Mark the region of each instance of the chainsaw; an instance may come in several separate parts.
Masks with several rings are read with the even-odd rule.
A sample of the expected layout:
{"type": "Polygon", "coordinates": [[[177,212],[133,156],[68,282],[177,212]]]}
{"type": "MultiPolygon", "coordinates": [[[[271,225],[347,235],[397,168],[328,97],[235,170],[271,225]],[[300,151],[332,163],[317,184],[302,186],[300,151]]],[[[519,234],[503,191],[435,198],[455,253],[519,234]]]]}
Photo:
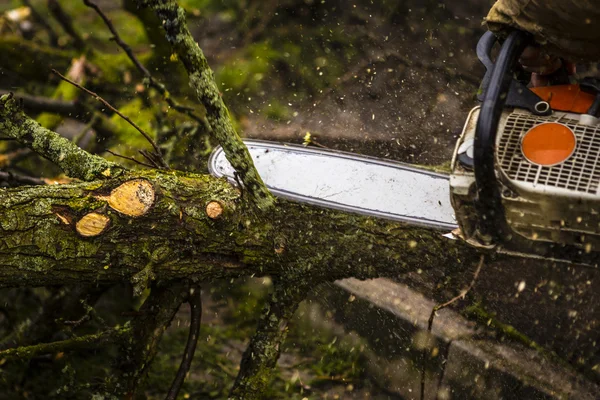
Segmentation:
{"type": "MultiPolygon", "coordinates": [[[[499,39],[491,32],[484,33],[477,46],[477,56],[486,68],[479,97],[482,104],[471,111],[455,148],[449,175],[397,162],[326,149],[256,140],[245,140],[258,172],[274,195],[292,200],[444,231],[449,238],[463,240],[478,248],[530,257],[596,266],[599,261],[600,237],[600,85],[594,80],[585,80],[577,84],[561,84],[537,88],[527,88],[526,83],[515,78],[519,55],[533,41],[529,34],[514,30],[503,42],[494,62],[491,55],[499,39]]],[[[213,175],[235,181],[235,172],[219,146],[211,155],[208,168],[213,175]]]]}

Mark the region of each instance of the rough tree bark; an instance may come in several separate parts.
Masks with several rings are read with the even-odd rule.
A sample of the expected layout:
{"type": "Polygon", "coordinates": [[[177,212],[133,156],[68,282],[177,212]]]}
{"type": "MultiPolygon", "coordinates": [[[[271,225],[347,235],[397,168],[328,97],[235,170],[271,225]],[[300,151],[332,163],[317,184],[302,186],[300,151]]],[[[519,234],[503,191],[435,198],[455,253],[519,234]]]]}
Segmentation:
{"type": "Polygon", "coordinates": [[[188,278],[199,280],[227,277],[233,275],[267,274],[275,276],[313,276],[328,280],[352,275],[361,278],[397,275],[408,271],[444,263],[450,265],[474,253],[460,242],[447,240],[436,231],[283,201],[269,213],[256,213],[238,189],[223,179],[175,171],[127,171],[72,146],[71,142],[43,128],[20,112],[15,112],[16,102],[6,94],[0,101],[0,131],[27,144],[56,163],[75,177],[103,179],[87,182],[0,190],[0,264],[0,286],[29,286],[95,282],[118,282],[149,269],[157,280],[188,278]]]}

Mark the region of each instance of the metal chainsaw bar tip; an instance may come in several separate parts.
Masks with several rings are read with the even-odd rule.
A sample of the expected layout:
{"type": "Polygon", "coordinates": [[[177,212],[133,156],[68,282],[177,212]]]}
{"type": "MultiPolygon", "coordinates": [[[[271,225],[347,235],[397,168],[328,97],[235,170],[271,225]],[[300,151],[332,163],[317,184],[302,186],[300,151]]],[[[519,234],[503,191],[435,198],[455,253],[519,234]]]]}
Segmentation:
{"type": "MultiPolygon", "coordinates": [[[[258,140],[244,140],[258,171],[267,186],[276,196],[299,202],[386,219],[404,222],[413,225],[446,230],[450,230],[457,227],[452,206],[450,201],[448,176],[396,162],[332,150],[309,148],[297,145],[281,144],[258,140]]],[[[218,147],[213,152],[209,160],[209,171],[213,176],[224,177],[235,183],[234,170],[226,158],[222,148],[218,147]]]]}

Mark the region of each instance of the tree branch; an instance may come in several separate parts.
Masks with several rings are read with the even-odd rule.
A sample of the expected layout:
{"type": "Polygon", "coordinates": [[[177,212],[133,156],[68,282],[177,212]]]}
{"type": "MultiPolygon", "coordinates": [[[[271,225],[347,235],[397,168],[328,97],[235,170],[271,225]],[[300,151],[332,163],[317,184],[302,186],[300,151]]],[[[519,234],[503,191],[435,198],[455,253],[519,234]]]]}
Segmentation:
{"type": "Polygon", "coordinates": [[[80,350],[87,350],[104,346],[106,343],[118,341],[126,337],[131,331],[127,328],[114,328],[99,333],[82,336],[67,340],[21,347],[0,351],[0,360],[7,360],[14,359],[25,360],[41,354],[55,353],[58,352],[80,350]]]}
{"type": "MultiPolygon", "coordinates": [[[[67,101],[45,97],[31,95],[24,93],[14,93],[14,97],[22,101],[23,107],[34,112],[48,112],[58,114],[64,116],[74,116],[80,112],[81,112],[81,108],[76,101],[67,101]]],[[[0,96],[11,93],[10,91],[0,90],[0,96]]]]}
{"type": "Polygon", "coordinates": [[[63,170],[68,176],[88,181],[118,176],[124,169],[100,157],[92,155],[77,147],[74,143],[43,127],[23,113],[11,94],[0,96],[0,133],[7,136],[14,138],[40,155],[53,162],[63,170]]]}
{"type": "Polygon", "coordinates": [[[22,0],[22,3],[31,10],[31,14],[34,20],[43,27],[46,31],[48,35],[51,46],[57,47],[58,43],[58,36],[51,26],[48,23],[45,18],[42,17],[32,5],[29,0],[22,0]]]}
{"type": "Polygon", "coordinates": [[[53,68],[52,72],[58,76],[63,80],[74,86],[84,92],[93,97],[119,116],[123,119],[141,134],[150,144],[153,148],[156,156],[160,163],[161,167],[168,168],[168,166],[164,160],[161,153],[160,149],[150,135],[144,131],[141,127],[134,122],[128,117],[123,114],[104,99],[96,93],[91,91],[61,74],[53,68]]]}
{"type": "Polygon", "coordinates": [[[135,398],[135,392],[141,381],[145,378],[155,356],[162,336],[182,304],[186,301],[189,295],[189,286],[185,284],[176,284],[164,287],[154,286],[152,292],[140,310],[140,316],[133,321],[131,341],[125,345],[124,354],[128,354],[120,368],[124,373],[126,383],[125,388],[128,398],[135,398]]]}
{"type": "Polygon", "coordinates": [[[275,284],[275,289],[260,318],[256,332],[243,355],[238,376],[230,393],[229,399],[240,400],[258,400],[264,398],[264,394],[271,380],[271,374],[279,357],[281,347],[287,335],[289,321],[292,317],[301,301],[305,299],[310,289],[315,286],[311,282],[305,281],[299,285],[289,281],[275,284]]]}
{"type": "Polygon", "coordinates": [[[0,182],[6,182],[9,186],[32,185],[45,185],[46,183],[44,180],[37,178],[19,174],[11,172],[0,171],[0,182]]]}
{"type": "Polygon", "coordinates": [[[128,279],[132,280],[152,262],[151,272],[157,280],[192,279],[200,281],[244,275],[271,275],[286,280],[290,274],[301,271],[304,277],[326,282],[351,276],[362,279],[384,276],[394,277],[410,271],[469,263],[478,253],[460,241],[447,240],[436,231],[283,201],[276,211],[261,219],[240,212],[241,202],[239,191],[224,180],[200,175],[152,170],[125,173],[117,178],[101,182],[64,184],[0,190],[0,287],[122,282],[128,279]],[[207,212],[208,204],[218,204],[219,213],[207,212]]]}
{"type": "Polygon", "coordinates": [[[174,0],[139,0],[138,4],[151,7],[163,23],[167,38],[188,72],[190,85],[194,90],[201,103],[206,109],[206,117],[210,125],[212,134],[218,143],[223,147],[226,157],[237,172],[246,190],[250,195],[253,203],[261,209],[267,209],[274,205],[274,198],[264,184],[254,165],[251,157],[245,145],[233,127],[229,113],[222,99],[213,74],[203,53],[187,28],[184,10],[174,0]]]}
{"type": "Polygon", "coordinates": [[[48,0],[47,2],[48,8],[51,13],[64,30],[73,40],[74,46],[79,50],[85,50],[85,43],[79,34],[74,27],[72,19],[64,10],[61,6],[58,0],[48,0]]]}

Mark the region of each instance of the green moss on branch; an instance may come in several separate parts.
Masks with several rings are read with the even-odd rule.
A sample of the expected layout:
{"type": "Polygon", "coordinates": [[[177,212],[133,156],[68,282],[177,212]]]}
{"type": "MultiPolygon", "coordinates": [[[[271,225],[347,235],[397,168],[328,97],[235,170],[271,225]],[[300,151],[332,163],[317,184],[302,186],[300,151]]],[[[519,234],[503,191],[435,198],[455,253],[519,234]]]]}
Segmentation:
{"type": "Polygon", "coordinates": [[[16,100],[10,95],[2,95],[0,99],[0,132],[4,135],[14,138],[40,155],[51,161],[61,168],[68,176],[88,181],[116,176],[122,172],[122,168],[99,157],[86,152],[72,142],[41,126],[35,121],[25,115],[20,108],[16,100]]]}
{"type": "Polygon", "coordinates": [[[283,281],[290,280],[299,284],[305,279],[318,283],[352,276],[363,279],[385,276],[395,276],[418,269],[423,270],[473,261],[478,253],[458,241],[447,240],[436,231],[283,201],[273,212],[259,219],[240,211],[244,209],[239,191],[224,180],[209,176],[152,170],[147,172],[125,173],[117,178],[94,182],[0,190],[0,286],[33,286],[78,283],[119,282],[128,281],[151,263],[157,281],[190,278],[199,281],[243,275],[270,275],[283,281]],[[149,181],[156,196],[147,213],[138,217],[129,217],[114,210],[106,198],[111,191],[127,181],[149,181]],[[93,211],[110,217],[110,227],[97,236],[86,238],[76,232],[76,222],[93,211]],[[214,201],[221,205],[224,211],[219,219],[213,220],[206,213],[206,204],[214,201]]]}
{"type": "Polygon", "coordinates": [[[287,336],[289,322],[302,300],[306,297],[312,286],[309,281],[301,285],[292,285],[288,283],[276,284],[271,299],[266,305],[258,324],[257,330],[250,343],[243,355],[239,373],[230,394],[230,399],[249,400],[258,400],[263,398],[271,382],[271,375],[276,365],[284,341],[287,336]]]}
{"type": "Polygon", "coordinates": [[[178,6],[177,2],[170,0],[139,0],[138,4],[151,7],[162,22],[165,30],[167,39],[182,62],[188,73],[190,85],[195,92],[202,105],[206,108],[206,117],[216,140],[223,148],[227,158],[238,174],[255,205],[262,209],[270,208],[274,203],[274,198],[267,189],[254,166],[252,159],[246,147],[234,128],[228,111],[221,97],[220,92],[215,81],[213,72],[209,66],[206,58],[187,27],[184,9],[178,6]]]}

